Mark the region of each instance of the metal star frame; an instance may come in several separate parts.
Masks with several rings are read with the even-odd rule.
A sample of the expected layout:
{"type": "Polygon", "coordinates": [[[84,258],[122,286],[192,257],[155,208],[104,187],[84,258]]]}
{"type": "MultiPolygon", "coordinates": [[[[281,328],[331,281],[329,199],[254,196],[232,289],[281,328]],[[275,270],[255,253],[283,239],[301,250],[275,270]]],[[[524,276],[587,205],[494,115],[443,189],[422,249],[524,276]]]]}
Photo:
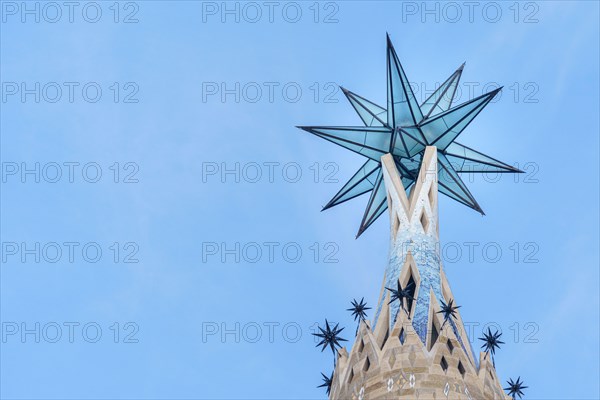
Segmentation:
{"type": "Polygon", "coordinates": [[[503,335],[497,330],[493,334],[488,326],[488,331],[483,333],[484,336],[478,339],[485,343],[480,347],[485,350],[486,356],[491,353],[492,361],[495,368],[495,362],[494,358],[495,354],[495,350],[500,348],[500,344],[504,344],[505,343],[499,339],[503,335]]]}
{"type": "Polygon", "coordinates": [[[352,300],[351,304],[353,304],[351,308],[347,309],[347,311],[351,311],[355,321],[365,321],[367,315],[366,314],[366,310],[372,309],[370,308],[372,307],[367,307],[367,305],[364,301],[364,296],[359,302],[355,299],[352,300]]]}
{"type": "Polygon", "coordinates": [[[344,88],[342,90],[366,126],[300,126],[299,128],[369,158],[322,210],[327,209],[368,192],[371,194],[358,231],[357,238],[387,209],[387,204],[380,159],[384,154],[391,153],[401,174],[404,187],[408,190],[416,180],[426,146],[436,146],[438,150],[439,191],[453,199],[483,214],[483,211],[460,177],[459,173],[481,173],[486,172],[517,173],[522,171],[454,141],[502,88],[497,89],[453,107],[453,102],[464,65],[460,66],[432,95],[419,105],[388,35],[387,40],[387,108],[382,107],[344,88]]]}
{"type": "Polygon", "coordinates": [[[326,328],[324,329],[319,326],[320,333],[314,333],[311,335],[321,338],[321,341],[315,346],[317,347],[322,346],[321,352],[323,351],[329,346],[335,357],[336,348],[340,347],[341,349],[341,345],[339,342],[348,340],[339,337],[339,333],[345,329],[343,328],[338,328],[339,324],[336,324],[332,329],[326,318],[326,328]]]}
{"type": "Polygon", "coordinates": [[[503,389],[507,391],[508,391],[508,395],[512,397],[513,400],[515,400],[518,395],[519,399],[521,399],[524,394],[522,390],[527,388],[529,387],[525,386],[523,380],[522,382],[520,376],[516,381],[514,381],[511,379],[506,383],[510,386],[506,388],[503,389]]]}
{"type": "Polygon", "coordinates": [[[317,386],[317,388],[325,387],[327,396],[329,396],[333,379],[333,373],[332,371],[331,376],[326,376],[325,374],[321,373],[323,382],[321,385],[317,386]]]}
{"type": "Polygon", "coordinates": [[[443,301],[441,301],[442,305],[441,310],[436,313],[443,314],[444,320],[441,328],[442,330],[446,323],[447,322],[452,318],[452,319],[456,319],[456,310],[462,306],[454,306],[454,301],[452,298],[447,304],[443,301]]]}
{"type": "Polygon", "coordinates": [[[397,289],[390,288],[386,287],[385,289],[391,293],[390,298],[389,304],[397,300],[399,301],[401,309],[405,311],[408,316],[410,315],[408,309],[404,305],[404,299],[409,300],[416,300],[412,296],[412,290],[414,283],[410,283],[403,289],[399,281],[397,283],[397,289]]]}

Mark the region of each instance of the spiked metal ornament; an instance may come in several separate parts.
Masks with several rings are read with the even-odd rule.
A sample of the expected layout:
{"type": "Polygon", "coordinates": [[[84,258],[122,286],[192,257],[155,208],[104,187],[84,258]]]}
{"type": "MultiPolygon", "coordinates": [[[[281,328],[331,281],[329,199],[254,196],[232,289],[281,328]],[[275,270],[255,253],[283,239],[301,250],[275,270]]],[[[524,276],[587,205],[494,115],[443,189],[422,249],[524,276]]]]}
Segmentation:
{"type": "Polygon", "coordinates": [[[369,307],[366,306],[368,305],[364,302],[364,298],[363,297],[359,303],[356,299],[352,299],[351,305],[352,303],[352,308],[347,309],[347,311],[351,311],[355,321],[358,320],[363,322],[366,318],[366,310],[372,309],[369,307]]]}
{"type": "Polygon", "coordinates": [[[528,388],[527,386],[523,386],[524,382],[520,380],[519,376],[516,382],[511,379],[506,383],[510,386],[506,388],[503,389],[507,391],[508,391],[508,395],[512,397],[513,400],[515,400],[517,395],[518,396],[520,400],[524,394],[522,390],[528,388]]]}
{"type": "Polygon", "coordinates": [[[337,323],[332,329],[326,319],[326,328],[324,329],[319,326],[320,333],[313,333],[313,335],[318,337],[322,339],[316,346],[317,347],[322,346],[321,351],[324,351],[329,345],[335,357],[336,347],[341,347],[340,341],[348,341],[338,336],[339,334],[344,328],[339,329],[337,323]]]}
{"type": "Polygon", "coordinates": [[[495,349],[500,347],[499,345],[505,343],[499,340],[502,334],[499,332],[492,333],[490,328],[488,326],[488,333],[484,332],[484,337],[478,339],[483,341],[485,343],[481,346],[487,354],[491,354],[494,367],[495,367],[495,362],[494,357],[495,353],[495,349]]]}
{"type": "Polygon", "coordinates": [[[453,299],[452,299],[446,304],[442,299],[441,304],[442,302],[441,311],[436,312],[443,314],[444,320],[441,329],[443,329],[444,325],[451,319],[449,318],[456,319],[456,310],[462,306],[454,306],[453,299]]]}
{"type": "Polygon", "coordinates": [[[346,89],[342,90],[366,126],[303,126],[299,128],[364,156],[368,159],[334,197],[325,205],[324,210],[371,191],[357,236],[361,235],[387,208],[386,195],[381,167],[381,157],[390,152],[402,177],[403,188],[409,189],[416,180],[426,146],[436,146],[438,151],[439,191],[457,201],[483,214],[482,210],[460,177],[460,173],[505,172],[523,172],[515,168],[454,141],[487,104],[491,102],[501,88],[492,91],[453,107],[453,102],[464,65],[460,66],[435,92],[419,105],[388,35],[387,40],[387,108],[382,107],[346,89]]]}
{"type": "Polygon", "coordinates": [[[362,298],[359,304],[354,298],[351,303],[353,307],[346,310],[351,311],[355,321],[358,320],[358,324],[355,335],[357,335],[360,327],[360,323],[366,319],[366,310],[372,309],[364,302],[364,298],[362,298]]]}
{"type": "Polygon", "coordinates": [[[394,301],[398,300],[401,308],[405,311],[408,316],[409,314],[408,310],[404,307],[404,299],[410,300],[414,300],[411,294],[411,290],[414,285],[412,282],[403,289],[399,281],[397,284],[397,289],[394,289],[386,287],[387,290],[391,292],[390,301],[387,303],[390,304],[394,301]]]}
{"type": "Polygon", "coordinates": [[[329,396],[331,388],[333,377],[333,371],[330,377],[329,377],[322,373],[321,373],[323,381],[323,382],[321,385],[317,386],[318,388],[323,387],[325,387],[327,396],[329,396]]]}

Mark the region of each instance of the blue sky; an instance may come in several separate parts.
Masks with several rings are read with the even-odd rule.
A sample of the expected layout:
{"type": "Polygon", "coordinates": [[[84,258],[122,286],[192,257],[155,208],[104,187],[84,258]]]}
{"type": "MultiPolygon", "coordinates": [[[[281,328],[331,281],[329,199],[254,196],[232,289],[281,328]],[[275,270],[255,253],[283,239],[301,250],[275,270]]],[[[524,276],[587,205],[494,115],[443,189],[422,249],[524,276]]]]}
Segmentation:
{"type": "Polygon", "coordinates": [[[529,399],[597,399],[599,395],[598,256],[599,8],[597,2],[478,3],[473,10],[460,1],[456,9],[440,3],[409,2],[276,2],[273,9],[263,3],[227,3],[233,14],[224,13],[222,2],[143,1],[80,3],[71,11],[38,2],[39,18],[24,11],[22,2],[2,2],[1,49],[2,262],[1,275],[1,397],[11,398],[324,398],[319,373],[331,371],[331,355],[315,350],[311,330],[325,319],[341,322],[349,339],[355,326],[346,310],[352,298],[362,297],[375,306],[387,257],[389,223],[384,215],[359,240],[354,239],[367,200],[364,196],[322,213],[320,209],[363,162],[361,157],[296,129],[295,125],[341,125],[361,122],[334,83],[384,105],[385,101],[385,32],[389,33],[420,100],[466,60],[460,102],[504,84],[501,98],[487,107],[463,134],[460,142],[527,170],[520,176],[466,178],[486,217],[444,197],[440,203],[440,237],[445,246],[445,268],[464,320],[472,324],[475,338],[489,323],[501,328],[506,342],[495,358],[500,378],[524,378],[529,399]]]}

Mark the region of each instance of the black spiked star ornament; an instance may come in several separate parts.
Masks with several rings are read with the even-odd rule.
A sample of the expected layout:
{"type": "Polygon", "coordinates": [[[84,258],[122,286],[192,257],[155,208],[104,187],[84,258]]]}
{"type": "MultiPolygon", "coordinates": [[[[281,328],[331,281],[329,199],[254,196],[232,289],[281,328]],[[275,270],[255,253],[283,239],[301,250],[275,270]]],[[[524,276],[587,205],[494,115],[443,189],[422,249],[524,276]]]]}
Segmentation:
{"type": "Polygon", "coordinates": [[[359,303],[356,299],[351,300],[352,307],[348,309],[347,310],[347,311],[351,311],[355,321],[364,321],[366,318],[366,310],[372,309],[369,307],[366,306],[368,305],[364,302],[364,298],[363,297],[359,303]]]}
{"type": "Polygon", "coordinates": [[[327,396],[329,396],[331,388],[333,376],[333,371],[330,377],[329,377],[322,373],[321,373],[323,381],[323,382],[321,385],[317,386],[318,388],[323,387],[325,387],[327,396]]]}
{"type": "Polygon", "coordinates": [[[411,300],[415,300],[412,296],[411,290],[415,283],[410,283],[403,289],[399,281],[397,284],[397,289],[394,289],[386,287],[387,290],[391,292],[390,301],[387,303],[390,304],[394,301],[398,300],[400,304],[401,309],[405,311],[408,316],[409,314],[408,310],[404,307],[404,299],[411,300]]]}
{"type": "Polygon", "coordinates": [[[523,386],[524,382],[520,380],[520,376],[516,381],[514,381],[511,379],[506,383],[510,386],[506,388],[503,389],[507,391],[508,391],[508,395],[512,397],[513,400],[515,400],[518,395],[519,399],[521,399],[524,394],[522,390],[528,388],[527,386],[523,386]]]}
{"type": "Polygon", "coordinates": [[[499,340],[502,334],[496,330],[493,334],[488,326],[488,331],[484,333],[484,337],[478,339],[485,343],[481,346],[487,354],[491,354],[492,360],[495,368],[495,362],[494,357],[496,348],[500,349],[500,345],[505,343],[499,340]]]}
{"type": "Polygon", "coordinates": [[[324,210],[366,193],[371,192],[357,236],[361,235],[387,208],[386,194],[381,167],[381,156],[391,153],[401,176],[403,186],[408,190],[414,183],[417,177],[426,146],[436,146],[438,151],[438,186],[441,193],[483,214],[483,211],[460,177],[461,173],[483,173],[488,172],[513,173],[522,171],[454,141],[473,120],[493,99],[502,88],[496,89],[458,105],[452,105],[464,66],[462,65],[436,90],[423,102],[419,105],[388,34],[387,39],[387,108],[382,107],[344,88],[343,92],[363,122],[364,126],[300,126],[299,128],[366,157],[366,161],[334,197],[324,206],[324,210]]]}
{"type": "Polygon", "coordinates": [[[337,335],[345,328],[338,328],[339,324],[336,324],[332,329],[326,318],[326,328],[324,329],[319,326],[320,333],[313,333],[314,336],[321,338],[321,341],[315,346],[317,347],[322,346],[321,351],[324,351],[329,345],[334,355],[334,364],[335,362],[335,358],[336,348],[341,348],[341,344],[339,342],[348,340],[342,338],[337,335]]]}
{"type": "Polygon", "coordinates": [[[359,303],[356,299],[351,300],[352,307],[346,310],[351,311],[355,321],[359,320],[358,321],[358,325],[356,331],[357,335],[361,322],[365,321],[366,317],[366,310],[372,309],[364,302],[364,298],[363,297],[359,303]]]}
{"type": "Polygon", "coordinates": [[[443,315],[444,319],[441,329],[443,329],[444,325],[451,319],[449,318],[456,319],[456,310],[462,306],[454,306],[454,302],[452,298],[447,304],[443,301],[441,301],[442,305],[441,307],[441,311],[436,312],[443,315]]]}

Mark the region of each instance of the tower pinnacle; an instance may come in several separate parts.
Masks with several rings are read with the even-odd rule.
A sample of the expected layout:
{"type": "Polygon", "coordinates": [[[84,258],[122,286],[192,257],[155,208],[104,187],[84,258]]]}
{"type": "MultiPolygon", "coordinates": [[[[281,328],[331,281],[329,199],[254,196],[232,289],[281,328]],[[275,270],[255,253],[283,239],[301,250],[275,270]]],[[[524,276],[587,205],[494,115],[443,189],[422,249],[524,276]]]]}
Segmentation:
{"type": "Polygon", "coordinates": [[[361,322],[356,340],[349,353],[344,350],[340,351],[331,386],[331,399],[382,399],[391,397],[402,399],[506,399],[490,358],[483,353],[475,359],[459,310],[453,306],[451,316],[445,319],[442,310],[455,300],[443,270],[439,252],[437,190],[438,180],[437,149],[430,145],[425,150],[419,173],[411,192],[407,196],[393,156],[389,154],[382,156],[381,163],[390,218],[390,253],[372,330],[368,321],[361,322]],[[391,290],[385,289],[398,287],[403,292],[403,296],[393,296],[391,290]]]}

